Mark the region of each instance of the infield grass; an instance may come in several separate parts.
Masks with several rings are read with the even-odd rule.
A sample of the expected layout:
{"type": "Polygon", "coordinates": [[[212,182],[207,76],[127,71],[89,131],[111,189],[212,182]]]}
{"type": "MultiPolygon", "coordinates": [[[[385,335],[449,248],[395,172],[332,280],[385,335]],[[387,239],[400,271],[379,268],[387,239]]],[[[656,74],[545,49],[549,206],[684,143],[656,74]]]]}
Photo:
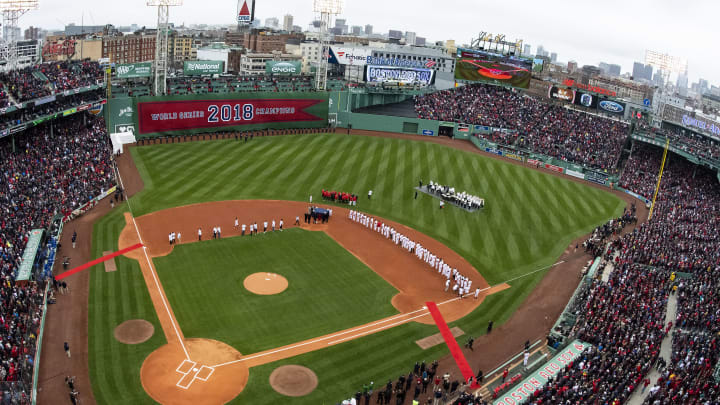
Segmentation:
{"type": "MultiPolygon", "coordinates": [[[[610,193],[491,158],[431,143],[385,138],[328,134],[256,138],[246,144],[229,140],[160,145],[130,148],[146,189],[131,199],[135,216],[166,208],[209,201],[245,199],[272,199],[306,201],[311,194],[317,203],[322,188],[359,193],[357,209],[403,223],[439,240],[463,256],[493,285],[518,277],[509,289],[488,297],[475,312],[451,324],[474,336],[481,335],[490,319],[498,326],[508,319],[543,276],[545,272],[526,274],[553,264],[570,242],[603,222],[622,213],[623,202],[610,193]],[[415,201],[413,188],[420,179],[438,181],[486,198],[487,206],[482,212],[470,213],[448,206],[440,212],[437,199],[420,194],[415,201]],[[372,201],[365,198],[369,189],[374,190],[372,201]]],[[[407,372],[416,361],[431,361],[448,353],[444,344],[422,351],[413,341],[437,333],[437,327],[412,323],[297,357],[251,369],[248,385],[233,404],[334,404],[350,396],[366,382],[375,381],[376,387],[407,372]],[[316,371],[320,380],[316,391],[303,398],[281,397],[267,384],[270,371],[283,364],[302,364],[316,371]]],[[[99,403],[151,403],[139,381],[139,367],[146,355],[164,342],[136,261],[120,260],[117,273],[104,273],[99,266],[92,270],[90,301],[90,361],[93,389],[99,403]],[[130,349],[112,339],[112,329],[120,320],[143,317],[156,325],[156,335],[149,341],[130,349]]],[[[244,305],[259,297],[242,297],[241,275],[246,264],[230,267],[205,265],[210,259],[203,257],[195,270],[206,284],[188,283],[188,279],[156,259],[162,282],[187,337],[215,337],[238,348],[242,353],[318,336],[328,329],[319,324],[298,325],[301,334],[282,335],[272,344],[237,338],[248,333],[239,325],[234,336],[225,327],[225,311],[260,324],[263,314],[242,313],[244,305]],[[220,281],[231,302],[203,312],[198,324],[183,320],[197,310],[188,303],[177,302],[176,296],[189,297],[202,307],[206,287],[220,281]]],[[[117,250],[117,238],[125,222],[118,208],[96,224],[92,252],[99,257],[103,250],[117,250]]],[[[246,241],[210,241],[206,248],[219,251],[207,254],[204,243],[182,246],[166,260],[186,254],[185,260],[199,260],[191,250],[197,247],[203,256],[228,254],[246,241]]],[[[358,324],[363,323],[367,304],[376,297],[358,296],[351,315],[358,324]]],[[[263,333],[271,335],[282,326],[267,317],[263,333]]],[[[235,261],[252,265],[250,257],[238,257],[235,261]]]]}
{"type": "Polygon", "coordinates": [[[176,246],[170,255],[152,259],[179,324],[186,338],[209,338],[228,343],[245,355],[313,338],[367,323],[399,313],[391,304],[391,299],[398,291],[323,232],[315,232],[294,228],[283,231],[251,236],[226,238],[176,246]],[[257,295],[246,290],[242,282],[249,275],[258,272],[273,272],[283,275],[288,281],[288,287],[284,292],[274,295],[257,295]]]}

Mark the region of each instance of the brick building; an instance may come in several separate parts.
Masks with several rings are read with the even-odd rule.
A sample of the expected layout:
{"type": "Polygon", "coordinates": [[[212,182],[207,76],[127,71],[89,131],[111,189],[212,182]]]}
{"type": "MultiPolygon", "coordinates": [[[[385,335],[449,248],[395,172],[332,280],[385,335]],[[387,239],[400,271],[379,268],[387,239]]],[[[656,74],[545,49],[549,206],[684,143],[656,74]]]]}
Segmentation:
{"type": "Polygon", "coordinates": [[[148,35],[135,34],[131,35],[108,37],[103,37],[102,53],[102,57],[106,58],[110,58],[111,62],[118,63],[134,63],[154,60],[155,56],[155,48],[156,40],[155,35],[148,35]]]}

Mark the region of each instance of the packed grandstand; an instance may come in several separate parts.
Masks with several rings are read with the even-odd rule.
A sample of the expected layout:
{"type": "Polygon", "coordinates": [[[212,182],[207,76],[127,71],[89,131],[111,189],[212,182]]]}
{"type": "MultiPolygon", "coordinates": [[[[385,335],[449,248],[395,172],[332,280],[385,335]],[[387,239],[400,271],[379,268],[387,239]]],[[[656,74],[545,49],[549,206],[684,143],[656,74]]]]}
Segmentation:
{"type": "MultiPolygon", "coordinates": [[[[631,232],[598,246],[598,254],[614,269],[606,280],[595,278],[567,306],[577,319],[562,331],[564,339],[578,338],[593,345],[541,388],[537,388],[525,404],[621,404],[640,388],[653,368],[660,377],[651,381],[646,404],[720,404],[720,387],[713,375],[720,356],[720,239],[720,188],[717,173],[670,153],[666,163],[652,218],[631,232]],[[677,299],[677,314],[669,326],[665,317],[670,295],[677,299]],[[671,338],[671,357],[660,357],[660,347],[664,338],[671,338]]],[[[15,130],[41,117],[105,99],[103,71],[95,61],[50,63],[0,74],[0,103],[3,109],[0,128],[7,131],[0,147],[1,162],[0,197],[3,213],[0,234],[0,301],[0,387],[3,404],[29,404],[37,343],[46,287],[56,288],[46,265],[57,238],[48,236],[29,283],[15,282],[30,229],[42,228],[52,236],[65,217],[115,185],[115,164],[104,120],[85,111],[15,130]]],[[[416,97],[414,103],[418,118],[467,123],[507,129],[484,135],[489,141],[619,175],[619,186],[652,200],[663,155],[660,148],[639,142],[629,143],[631,128],[665,138],[691,154],[720,160],[720,144],[715,140],[682,130],[653,129],[646,124],[624,122],[571,110],[513,89],[475,84],[416,97]]],[[[311,78],[179,78],[170,79],[169,93],[178,94],[267,90],[276,91],[312,91],[311,78]]],[[[152,91],[148,83],[114,83],[113,95],[147,96],[152,91]]],[[[453,397],[456,404],[490,403],[491,399],[465,395],[453,397]]],[[[405,383],[382,396],[405,396],[405,383]]],[[[341,80],[333,81],[332,88],[339,91],[348,88],[341,80]]],[[[410,387],[423,382],[412,380],[410,387]]]]}

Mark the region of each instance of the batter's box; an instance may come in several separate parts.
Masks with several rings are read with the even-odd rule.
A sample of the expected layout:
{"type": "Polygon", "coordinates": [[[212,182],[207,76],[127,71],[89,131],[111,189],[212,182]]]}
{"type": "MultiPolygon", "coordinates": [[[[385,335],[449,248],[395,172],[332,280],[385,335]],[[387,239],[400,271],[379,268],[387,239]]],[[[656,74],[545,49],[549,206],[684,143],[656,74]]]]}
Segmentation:
{"type": "Polygon", "coordinates": [[[192,360],[186,359],[177,367],[176,371],[180,373],[185,375],[192,371],[192,369],[198,364],[192,360]]]}
{"type": "Polygon", "coordinates": [[[201,381],[207,381],[209,377],[213,374],[214,370],[214,368],[207,366],[203,365],[197,372],[195,375],[195,378],[201,381]]]}

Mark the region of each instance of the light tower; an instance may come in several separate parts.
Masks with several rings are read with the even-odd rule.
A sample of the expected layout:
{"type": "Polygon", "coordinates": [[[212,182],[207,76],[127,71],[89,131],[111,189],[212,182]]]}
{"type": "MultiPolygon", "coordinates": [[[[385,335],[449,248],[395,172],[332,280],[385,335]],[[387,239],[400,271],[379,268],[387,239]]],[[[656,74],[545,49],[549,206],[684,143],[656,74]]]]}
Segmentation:
{"type": "Polygon", "coordinates": [[[18,22],[19,18],[27,12],[38,8],[39,4],[39,0],[0,0],[0,8],[3,14],[3,56],[6,61],[6,66],[9,71],[17,67],[17,32],[19,28],[18,22]]]}
{"type": "Polygon", "coordinates": [[[157,7],[158,16],[156,42],[155,63],[155,74],[154,91],[156,96],[162,95],[166,95],[167,73],[168,47],[169,19],[169,6],[182,6],[182,0],[147,0],[147,6],[157,7]]]}
{"type": "Polygon", "coordinates": [[[328,28],[334,15],[342,13],[342,0],[314,0],[314,12],[319,14],[319,20],[320,24],[319,31],[319,43],[320,59],[316,71],[316,90],[326,90],[329,48],[328,28]]]}

